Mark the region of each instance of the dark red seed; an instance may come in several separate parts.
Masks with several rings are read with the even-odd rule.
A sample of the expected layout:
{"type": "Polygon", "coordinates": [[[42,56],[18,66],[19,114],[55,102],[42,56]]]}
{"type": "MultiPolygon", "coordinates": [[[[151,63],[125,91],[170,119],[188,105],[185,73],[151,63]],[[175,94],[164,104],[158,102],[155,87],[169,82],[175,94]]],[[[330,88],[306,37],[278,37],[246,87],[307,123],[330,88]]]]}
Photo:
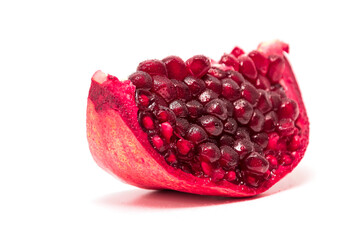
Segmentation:
{"type": "Polygon", "coordinates": [[[269,162],[262,156],[259,153],[253,152],[244,160],[244,164],[248,170],[258,174],[264,174],[269,168],[269,162]]]}
{"type": "Polygon", "coordinates": [[[204,110],[209,114],[219,117],[221,120],[225,120],[227,117],[227,109],[225,104],[222,100],[218,99],[214,99],[205,105],[204,110]]]}
{"type": "Polygon", "coordinates": [[[225,171],[221,168],[215,168],[217,169],[213,169],[211,177],[213,181],[218,181],[224,178],[225,174],[225,171]]]}
{"type": "Polygon", "coordinates": [[[150,137],[150,141],[155,149],[160,152],[163,152],[167,150],[168,148],[168,146],[166,145],[161,137],[157,135],[155,135],[150,137]]]}
{"type": "Polygon", "coordinates": [[[167,70],[168,76],[171,79],[175,79],[181,81],[188,75],[187,69],[185,63],[180,57],[174,56],[170,56],[165,58],[161,61],[165,64],[167,70]]]}
{"type": "Polygon", "coordinates": [[[204,76],[210,68],[210,60],[205,56],[201,55],[197,55],[191,58],[186,61],[186,65],[189,72],[194,76],[198,78],[200,78],[204,76]]]}
{"type": "Polygon", "coordinates": [[[184,83],[189,87],[190,93],[193,95],[191,96],[195,96],[199,95],[202,91],[204,91],[206,86],[205,85],[204,81],[201,79],[196,78],[192,76],[189,76],[184,79],[184,83]]]}
{"type": "Polygon", "coordinates": [[[179,139],[176,144],[177,149],[179,153],[183,155],[187,155],[194,147],[193,143],[185,139],[179,139]]]}
{"type": "Polygon", "coordinates": [[[169,104],[169,108],[175,113],[176,117],[187,117],[188,113],[188,110],[185,103],[181,100],[175,100],[169,104]]]}
{"type": "Polygon", "coordinates": [[[198,97],[198,100],[203,104],[205,104],[214,99],[217,99],[219,96],[219,94],[215,93],[215,92],[209,89],[205,89],[198,97]]]}
{"type": "Polygon", "coordinates": [[[175,152],[173,150],[169,149],[166,153],[164,157],[165,157],[165,159],[169,164],[173,164],[177,163],[177,160],[175,152]]]}
{"type": "Polygon", "coordinates": [[[232,117],[234,112],[234,107],[232,103],[228,100],[224,98],[221,98],[221,99],[225,104],[227,111],[229,117],[232,117]]]}
{"type": "Polygon", "coordinates": [[[235,138],[238,139],[243,140],[245,139],[250,140],[250,132],[247,127],[240,127],[236,130],[235,134],[235,138]]]}
{"type": "Polygon", "coordinates": [[[206,116],[202,116],[199,120],[199,122],[204,129],[205,129],[207,133],[213,136],[219,136],[222,132],[224,127],[222,122],[221,121],[221,120],[214,116],[208,115],[204,115],[206,116]]]}
{"type": "Polygon", "coordinates": [[[238,59],[240,66],[239,72],[241,73],[246,77],[250,79],[256,79],[258,74],[254,63],[253,61],[250,57],[245,55],[241,55],[238,59]]]}
{"type": "Polygon", "coordinates": [[[259,109],[262,113],[266,113],[270,111],[272,108],[272,103],[269,96],[267,92],[263,90],[258,90],[260,96],[257,103],[257,109],[259,109]]]}
{"type": "Polygon", "coordinates": [[[149,74],[145,72],[139,71],[137,71],[129,76],[129,80],[137,87],[135,88],[150,89],[151,89],[153,85],[153,80],[149,74]]]}
{"type": "Polygon", "coordinates": [[[158,119],[160,123],[165,122],[171,122],[169,123],[174,124],[176,119],[176,116],[173,111],[166,107],[160,106],[159,107],[159,108],[155,110],[154,109],[154,114],[156,118],[157,119],[158,119]]]}
{"type": "Polygon", "coordinates": [[[270,92],[269,95],[270,99],[272,103],[273,109],[276,111],[280,106],[282,102],[281,99],[281,95],[279,93],[275,92],[270,92]]]}
{"type": "Polygon", "coordinates": [[[211,67],[208,71],[208,74],[216,78],[221,80],[222,79],[226,77],[226,72],[219,68],[215,67],[211,67]]]}
{"type": "Polygon", "coordinates": [[[183,137],[186,135],[188,128],[189,130],[190,124],[186,119],[182,118],[178,118],[176,119],[175,130],[175,135],[176,133],[178,137],[183,137]]]}
{"type": "Polygon", "coordinates": [[[208,137],[205,130],[201,127],[195,124],[192,124],[187,131],[186,135],[186,139],[187,139],[195,144],[198,144],[207,140],[208,138],[208,137]]]}
{"type": "Polygon", "coordinates": [[[258,75],[258,78],[257,78],[255,83],[254,86],[259,89],[269,90],[271,86],[271,84],[269,80],[264,76],[260,75],[258,75]]]}
{"type": "Polygon", "coordinates": [[[234,107],[234,116],[239,123],[242,124],[247,124],[250,120],[254,111],[252,105],[247,101],[243,99],[239,99],[233,103],[234,107]]]}
{"type": "Polygon", "coordinates": [[[231,52],[231,54],[235,56],[236,57],[238,57],[244,54],[245,53],[241,48],[237,47],[235,47],[231,52]]]}
{"type": "Polygon", "coordinates": [[[250,123],[249,121],[249,126],[254,132],[258,132],[262,131],[264,125],[264,121],[265,119],[263,114],[257,109],[255,109],[252,117],[251,118],[250,123]]]}
{"type": "Polygon", "coordinates": [[[265,149],[267,147],[269,139],[267,134],[262,132],[263,133],[258,133],[253,135],[251,138],[253,142],[257,144],[263,149],[265,149]]]}
{"type": "Polygon", "coordinates": [[[135,101],[138,108],[142,110],[147,109],[151,103],[154,99],[154,95],[150,92],[146,90],[141,89],[137,89],[135,93],[135,101]]]}
{"type": "Polygon", "coordinates": [[[185,101],[189,101],[191,98],[191,94],[188,86],[183,82],[173,79],[170,80],[173,82],[173,83],[177,93],[177,98],[185,101]]]}
{"type": "Polygon", "coordinates": [[[293,158],[290,154],[284,153],[283,153],[280,159],[280,164],[283,165],[288,165],[292,164],[293,160],[293,158]]]}
{"type": "Polygon", "coordinates": [[[139,112],[138,118],[139,122],[144,129],[147,130],[151,130],[155,129],[155,123],[153,117],[153,115],[149,112],[139,112]]]}
{"type": "Polygon", "coordinates": [[[202,161],[210,162],[212,163],[217,161],[220,159],[221,155],[220,149],[214,144],[212,143],[207,142],[199,145],[197,151],[198,154],[197,154],[201,162],[202,161]]]}
{"type": "Polygon", "coordinates": [[[225,145],[230,146],[232,147],[234,143],[235,139],[232,136],[225,134],[221,136],[219,141],[220,145],[225,145]]]}
{"type": "Polygon", "coordinates": [[[169,122],[163,122],[165,123],[161,123],[160,128],[161,135],[163,136],[167,143],[170,143],[170,140],[173,135],[173,128],[169,122]]]}
{"type": "Polygon", "coordinates": [[[269,61],[270,61],[267,75],[271,82],[274,83],[278,83],[282,77],[285,67],[285,62],[283,57],[277,56],[271,56],[269,57],[269,61]]]}
{"type": "Polygon", "coordinates": [[[291,151],[295,151],[299,149],[301,144],[301,140],[300,136],[296,135],[295,136],[294,135],[288,145],[288,149],[291,151]]]}
{"type": "Polygon", "coordinates": [[[137,71],[142,71],[147,73],[152,76],[158,75],[162,75],[167,76],[167,72],[165,64],[162,61],[154,59],[152,60],[147,60],[140,63],[137,68],[137,71]]]}
{"type": "Polygon", "coordinates": [[[279,121],[277,128],[278,133],[283,136],[287,136],[292,135],[296,130],[296,126],[295,128],[294,121],[292,119],[288,118],[284,118],[279,121]]]}
{"type": "Polygon", "coordinates": [[[278,118],[275,112],[272,111],[268,113],[265,116],[263,130],[267,132],[271,132],[275,130],[278,120],[278,118]]]}
{"type": "Polygon", "coordinates": [[[221,83],[219,79],[211,75],[208,74],[204,76],[203,79],[206,86],[206,88],[207,88],[213,91],[218,94],[221,94],[222,88],[221,83]]]}
{"type": "Polygon", "coordinates": [[[203,171],[206,174],[204,175],[210,176],[212,174],[213,170],[212,165],[211,167],[211,163],[204,161],[202,162],[201,163],[201,167],[203,171]]]}
{"type": "Polygon", "coordinates": [[[153,86],[152,91],[156,93],[163,98],[166,102],[170,102],[176,98],[176,89],[171,80],[169,79],[165,76],[155,75],[157,76],[153,76],[154,81],[154,85],[153,86]]]}
{"type": "Polygon", "coordinates": [[[258,174],[254,174],[254,173],[248,171],[244,171],[243,174],[244,180],[246,184],[252,187],[254,187],[256,188],[260,186],[263,178],[258,174]]]}
{"type": "Polygon", "coordinates": [[[269,61],[262,53],[256,50],[253,51],[248,54],[248,55],[253,61],[256,67],[256,68],[261,74],[266,75],[267,71],[268,71],[269,61]]]}
{"type": "Polygon", "coordinates": [[[222,96],[230,101],[234,101],[240,98],[241,97],[240,88],[238,84],[233,80],[229,78],[226,78],[222,80],[222,96]]]}
{"type": "Polygon", "coordinates": [[[258,91],[252,84],[248,83],[243,83],[240,88],[241,97],[248,101],[249,102],[254,105],[256,104],[260,96],[259,92],[258,91]]]}
{"type": "Polygon", "coordinates": [[[188,109],[188,114],[189,112],[190,117],[195,118],[195,119],[200,117],[201,116],[202,116],[204,110],[203,105],[199,102],[195,100],[192,100],[188,102],[187,101],[186,105],[188,109]]]}
{"type": "Polygon", "coordinates": [[[220,147],[221,157],[219,161],[220,166],[227,170],[233,169],[238,165],[239,161],[239,156],[237,152],[233,150],[233,148],[229,146],[222,146],[220,147]]]}
{"type": "Polygon", "coordinates": [[[235,119],[231,118],[228,118],[224,124],[224,132],[231,134],[234,134],[236,131],[238,127],[238,125],[235,119]]]}
{"type": "Polygon", "coordinates": [[[228,79],[229,78],[230,78],[236,82],[239,86],[246,81],[242,74],[233,70],[230,70],[226,71],[228,79]]]}
{"type": "Polygon", "coordinates": [[[236,57],[230,54],[224,54],[221,58],[219,62],[219,63],[226,64],[224,65],[232,67],[235,71],[239,71],[239,63],[236,57]]]}
{"type": "Polygon", "coordinates": [[[289,118],[293,120],[296,120],[299,114],[299,109],[297,104],[294,100],[290,99],[286,98],[288,99],[283,99],[281,104],[278,110],[278,115],[280,119],[285,118],[289,118]]]}
{"type": "Polygon", "coordinates": [[[233,147],[235,151],[239,154],[240,159],[242,159],[248,155],[250,153],[254,151],[254,147],[253,143],[249,140],[245,139],[239,139],[235,140],[233,147]]]}

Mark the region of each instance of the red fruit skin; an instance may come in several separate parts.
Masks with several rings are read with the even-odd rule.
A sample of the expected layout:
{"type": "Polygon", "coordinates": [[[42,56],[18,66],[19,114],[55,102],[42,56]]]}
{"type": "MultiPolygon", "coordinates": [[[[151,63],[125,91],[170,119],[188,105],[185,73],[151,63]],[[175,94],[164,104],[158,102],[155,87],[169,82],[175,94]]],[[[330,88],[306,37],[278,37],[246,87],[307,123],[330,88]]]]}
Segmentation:
{"type": "MultiPolygon", "coordinates": [[[[296,153],[295,159],[291,165],[279,167],[276,175],[271,175],[270,179],[257,188],[233,184],[227,181],[212,182],[207,178],[199,178],[172,167],[166,163],[163,157],[153,149],[146,134],[141,128],[137,120],[137,113],[138,109],[135,103],[135,87],[129,80],[119,81],[114,77],[98,71],[93,76],[89,93],[87,109],[87,135],[90,151],[96,163],[107,172],[128,183],[141,188],[152,189],[169,189],[196,194],[232,197],[241,197],[254,196],[267,190],[293,169],[299,163],[305,152],[309,138],[309,124],[306,112],[297,83],[289,63],[285,57],[286,66],[281,84],[285,84],[285,89],[287,96],[297,101],[300,111],[296,124],[301,127],[300,141],[302,146],[296,153]]],[[[258,50],[263,52],[266,56],[282,52],[281,42],[274,42],[269,45],[260,45],[258,50]]]]}

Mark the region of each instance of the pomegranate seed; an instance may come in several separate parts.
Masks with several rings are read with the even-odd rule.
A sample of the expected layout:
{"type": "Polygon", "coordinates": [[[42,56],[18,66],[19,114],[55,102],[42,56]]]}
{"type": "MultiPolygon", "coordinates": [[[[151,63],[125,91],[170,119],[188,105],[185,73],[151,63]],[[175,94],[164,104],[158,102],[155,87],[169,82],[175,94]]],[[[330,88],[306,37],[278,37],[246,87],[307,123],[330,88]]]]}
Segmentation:
{"type": "Polygon", "coordinates": [[[294,135],[291,140],[289,144],[288,145],[288,149],[291,151],[295,151],[299,149],[300,147],[300,143],[301,145],[300,140],[301,140],[299,136],[298,135],[294,135]]]}
{"type": "Polygon", "coordinates": [[[283,153],[280,161],[281,166],[282,165],[288,165],[292,164],[293,160],[293,159],[291,155],[285,153],[284,155],[283,153]]]}
{"type": "Polygon", "coordinates": [[[175,100],[169,104],[169,108],[173,111],[177,118],[178,117],[187,117],[188,113],[188,110],[186,104],[181,100],[175,100]]]}
{"type": "Polygon", "coordinates": [[[218,94],[213,91],[209,89],[207,89],[201,93],[198,97],[198,100],[203,104],[205,104],[214,99],[217,99],[219,95],[220,94],[218,94]]]}
{"type": "Polygon", "coordinates": [[[191,141],[195,144],[198,144],[207,140],[208,138],[208,137],[204,129],[201,127],[195,124],[192,124],[187,131],[186,136],[187,139],[191,141]]]}
{"type": "Polygon", "coordinates": [[[257,144],[263,149],[265,149],[267,147],[269,140],[268,135],[265,133],[256,133],[258,134],[254,134],[251,138],[253,142],[257,144]]]}
{"type": "Polygon", "coordinates": [[[255,132],[259,132],[262,131],[264,123],[264,119],[265,119],[263,114],[257,109],[255,109],[253,114],[249,123],[249,127],[255,132]]]}
{"type": "Polygon", "coordinates": [[[229,135],[226,134],[221,136],[219,141],[220,145],[222,145],[233,146],[233,145],[235,141],[233,137],[229,135]]]}
{"type": "Polygon", "coordinates": [[[218,169],[214,169],[212,173],[212,176],[211,176],[214,181],[218,181],[224,178],[225,174],[225,171],[221,168],[216,168],[218,169]]]}
{"type": "Polygon", "coordinates": [[[233,116],[234,111],[234,107],[232,103],[228,100],[223,98],[219,99],[224,102],[226,107],[228,116],[231,117],[233,116]]]}
{"type": "Polygon", "coordinates": [[[222,96],[231,101],[233,101],[239,99],[241,96],[240,92],[240,88],[238,84],[233,80],[229,78],[226,78],[222,80],[222,96]]]}
{"type": "Polygon", "coordinates": [[[252,152],[254,151],[254,147],[252,142],[250,140],[244,139],[237,139],[236,141],[235,139],[234,145],[233,147],[235,151],[239,154],[240,159],[243,159],[247,155],[252,152]]]}
{"type": "Polygon", "coordinates": [[[165,65],[163,62],[155,59],[151,60],[147,60],[140,63],[137,68],[137,71],[142,71],[147,73],[152,76],[159,75],[167,76],[167,73],[165,65]]]}
{"type": "Polygon", "coordinates": [[[294,121],[292,119],[288,118],[285,118],[280,120],[277,127],[277,131],[283,136],[287,136],[292,135],[295,131],[296,127],[294,125],[294,121]]]}
{"type": "Polygon", "coordinates": [[[208,74],[218,79],[222,79],[226,77],[226,75],[225,71],[224,71],[219,68],[215,67],[211,67],[208,71],[208,74]]]}
{"type": "Polygon", "coordinates": [[[166,107],[160,106],[159,109],[155,110],[154,113],[155,117],[162,123],[162,122],[166,122],[175,123],[176,116],[175,115],[173,111],[166,107]]]}
{"type": "Polygon", "coordinates": [[[235,138],[238,139],[242,140],[245,139],[250,140],[250,134],[249,130],[245,127],[240,127],[236,130],[235,134],[235,138]]]}
{"type": "Polygon", "coordinates": [[[233,103],[234,107],[234,114],[237,121],[241,124],[247,124],[250,120],[254,111],[252,105],[247,101],[243,99],[239,99],[233,103]]]}
{"type": "Polygon", "coordinates": [[[275,92],[270,92],[269,94],[271,102],[272,102],[273,109],[276,111],[280,106],[281,104],[282,103],[280,94],[275,92]]]}
{"type": "Polygon", "coordinates": [[[176,144],[177,149],[179,153],[183,155],[187,155],[194,147],[194,146],[190,141],[183,139],[179,139],[176,144]]]}
{"type": "Polygon", "coordinates": [[[152,90],[158,94],[160,96],[167,102],[170,102],[176,98],[176,89],[172,83],[166,76],[162,76],[156,75],[157,76],[153,76],[154,82],[154,84],[152,90]]]}
{"type": "Polygon", "coordinates": [[[175,134],[177,134],[179,136],[183,137],[186,135],[188,128],[189,130],[190,124],[186,119],[182,118],[177,118],[176,121],[175,130],[175,134]]]}
{"type": "Polygon", "coordinates": [[[264,125],[263,127],[264,131],[269,132],[271,132],[275,130],[278,120],[277,116],[275,112],[271,111],[265,115],[264,121],[264,125]]]}
{"type": "Polygon", "coordinates": [[[271,82],[274,83],[278,83],[282,77],[284,69],[285,69],[285,62],[283,58],[278,56],[270,56],[269,58],[270,64],[269,62],[269,67],[267,75],[271,82]]]}
{"type": "Polygon", "coordinates": [[[195,118],[195,119],[200,117],[201,116],[202,116],[204,109],[203,110],[203,105],[199,102],[195,100],[193,100],[188,102],[187,101],[186,105],[188,109],[188,114],[189,112],[190,117],[195,118]]]}
{"type": "Polygon", "coordinates": [[[235,151],[229,146],[222,146],[221,148],[220,146],[221,157],[219,161],[219,164],[225,169],[234,169],[238,164],[239,160],[239,156],[236,151],[235,151]]]}
{"type": "Polygon", "coordinates": [[[267,156],[266,154],[266,159],[269,163],[269,166],[272,168],[277,168],[278,164],[278,161],[276,157],[270,154],[269,154],[267,156]]]}
{"type": "Polygon", "coordinates": [[[167,70],[168,76],[170,79],[174,79],[182,81],[187,75],[188,74],[187,71],[185,63],[180,57],[174,56],[170,56],[165,58],[161,61],[165,64],[167,70]]]}
{"type": "Polygon", "coordinates": [[[157,135],[151,137],[151,141],[150,141],[154,147],[154,148],[160,152],[164,152],[166,149],[166,147],[162,139],[157,135]]]}
{"type": "Polygon", "coordinates": [[[139,71],[137,71],[129,76],[129,80],[138,88],[147,89],[151,89],[153,85],[153,80],[149,74],[145,72],[139,71]]]}
{"type": "Polygon", "coordinates": [[[205,115],[200,118],[199,121],[201,125],[206,131],[209,134],[213,136],[218,136],[222,133],[223,129],[223,124],[221,121],[221,120],[214,116],[209,115],[205,115]]]}
{"type": "Polygon", "coordinates": [[[235,56],[236,57],[238,57],[244,54],[245,53],[241,48],[237,47],[235,47],[231,52],[231,54],[235,56]]]}
{"type": "Polygon", "coordinates": [[[203,79],[206,86],[206,88],[207,88],[213,91],[218,94],[221,94],[222,90],[222,88],[220,80],[215,77],[211,75],[208,74],[204,76],[203,79]]]}
{"type": "Polygon", "coordinates": [[[249,83],[243,83],[241,86],[241,91],[240,89],[241,97],[243,98],[249,102],[254,105],[256,104],[260,96],[260,94],[256,88],[252,85],[249,83]]]}
{"type": "Polygon", "coordinates": [[[193,95],[191,96],[196,96],[202,92],[205,88],[205,84],[203,80],[195,78],[191,76],[189,76],[184,79],[184,83],[189,87],[190,93],[193,95]]]}
{"type": "Polygon", "coordinates": [[[263,90],[258,90],[260,96],[257,103],[257,107],[262,113],[266,113],[270,111],[272,108],[272,103],[269,96],[267,92],[263,90]]]}
{"type": "Polygon", "coordinates": [[[210,68],[210,60],[206,57],[202,55],[197,55],[191,58],[186,61],[186,65],[190,73],[194,76],[200,78],[204,76],[210,68]]]}
{"type": "Polygon", "coordinates": [[[283,99],[281,104],[278,110],[278,116],[281,118],[289,118],[293,120],[296,120],[299,114],[299,109],[297,104],[294,100],[290,99],[286,98],[288,99],[283,99]]]}
{"type": "Polygon", "coordinates": [[[224,132],[231,134],[234,134],[236,131],[238,127],[238,125],[235,119],[231,118],[228,118],[224,124],[224,132]]]}
{"type": "Polygon", "coordinates": [[[236,180],[236,173],[233,171],[229,171],[225,176],[226,180],[231,182],[236,180]]]}
{"type": "Polygon", "coordinates": [[[227,117],[227,109],[224,102],[222,100],[218,99],[215,99],[206,104],[204,108],[207,113],[215,116],[220,118],[221,120],[225,120],[227,117]]]}
{"type": "Polygon", "coordinates": [[[168,142],[166,143],[170,143],[170,140],[173,135],[173,128],[170,123],[166,122],[165,122],[160,125],[160,131],[162,135],[165,139],[168,142]]]}
{"type": "Polygon", "coordinates": [[[257,71],[255,65],[253,61],[250,57],[245,55],[241,55],[238,59],[240,65],[239,72],[241,73],[246,77],[250,79],[256,79],[257,77],[257,71]]]}
{"type": "Polygon", "coordinates": [[[260,75],[258,75],[258,77],[255,82],[254,85],[256,88],[261,89],[268,90],[270,89],[271,85],[270,81],[264,76],[260,75]]]}
{"type": "Polygon", "coordinates": [[[172,164],[177,163],[176,153],[175,155],[174,151],[170,150],[168,150],[165,156],[165,159],[168,163],[172,164]]]}
{"type": "Polygon", "coordinates": [[[201,166],[204,173],[209,176],[212,174],[212,167],[210,163],[206,162],[201,162],[201,166]]]}
{"type": "Polygon", "coordinates": [[[234,67],[232,68],[236,71],[239,71],[239,63],[237,59],[233,55],[229,54],[224,54],[221,58],[219,62],[220,63],[222,63],[226,65],[227,66],[234,67]]]}
{"type": "Polygon", "coordinates": [[[183,82],[181,82],[177,80],[172,79],[171,81],[172,81],[176,90],[177,94],[177,98],[182,100],[187,101],[191,99],[191,94],[188,86],[183,82]]]}
{"type": "Polygon", "coordinates": [[[139,121],[143,127],[144,128],[147,130],[151,130],[155,128],[155,126],[153,118],[152,118],[150,113],[146,112],[140,112],[138,117],[139,121]]]}
{"type": "Polygon", "coordinates": [[[225,73],[227,73],[227,77],[235,81],[239,86],[243,83],[246,82],[246,81],[242,74],[233,70],[229,70],[225,73]]]}
{"type": "Polygon", "coordinates": [[[135,100],[138,107],[142,110],[144,110],[148,108],[150,104],[154,99],[154,97],[152,93],[146,90],[138,89],[135,94],[135,100]]]}
{"type": "Polygon", "coordinates": [[[269,162],[263,157],[259,154],[255,152],[253,152],[245,159],[244,163],[246,167],[248,170],[256,173],[263,174],[269,169],[269,162]]]}
{"type": "Polygon", "coordinates": [[[268,147],[266,148],[276,150],[278,147],[279,135],[277,133],[273,132],[274,133],[271,133],[267,136],[269,136],[268,147]]]}
{"type": "Polygon", "coordinates": [[[256,68],[261,74],[266,75],[267,71],[268,71],[269,61],[261,52],[255,50],[251,52],[248,55],[253,61],[256,67],[256,68]]]}
{"type": "Polygon", "coordinates": [[[213,163],[219,160],[221,156],[220,150],[215,144],[207,142],[199,145],[197,150],[199,158],[201,161],[205,161],[213,163]]]}

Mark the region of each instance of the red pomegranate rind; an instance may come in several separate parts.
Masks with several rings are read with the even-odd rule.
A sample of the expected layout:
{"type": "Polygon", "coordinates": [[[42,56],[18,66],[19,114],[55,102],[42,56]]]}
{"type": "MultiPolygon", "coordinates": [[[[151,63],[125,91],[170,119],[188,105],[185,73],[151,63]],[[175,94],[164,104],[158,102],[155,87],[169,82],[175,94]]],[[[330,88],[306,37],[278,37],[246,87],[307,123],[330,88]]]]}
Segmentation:
{"type": "MultiPolygon", "coordinates": [[[[299,107],[300,113],[295,125],[300,129],[299,134],[294,137],[289,145],[289,149],[297,149],[293,155],[283,154],[280,160],[269,154],[265,157],[272,168],[277,167],[275,174],[268,174],[269,179],[260,184],[254,172],[248,173],[244,170],[245,178],[249,181],[248,185],[230,183],[236,178],[236,173],[230,170],[226,175],[223,169],[213,169],[207,162],[202,162],[200,168],[202,168],[205,174],[212,174],[212,179],[205,177],[198,177],[169,165],[161,154],[156,151],[148,140],[148,136],[143,130],[138,122],[138,109],[135,103],[135,86],[129,81],[119,81],[114,77],[98,71],[93,76],[88,100],[87,119],[87,130],[90,149],[95,160],[102,168],[121,179],[133,185],[144,188],[157,189],[170,189],[197,194],[240,197],[251,196],[264,192],[288,173],[299,163],[305,152],[308,143],[309,131],[309,124],[301,95],[290,65],[285,56],[285,69],[280,83],[283,87],[287,97],[295,100],[299,107]],[[226,180],[219,181],[222,177],[226,180]]],[[[280,42],[273,42],[269,44],[261,44],[258,50],[267,57],[271,55],[277,55],[283,57],[284,44],[280,42]]],[[[278,134],[269,134],[269,143],[268,147],[277,145],[281,147],[284,143],[276,143],[271,136],[278,134]]],[[[176,157],[168,158],[168,162],[176,161],[176,157]]],[[[168,155],[175,154],[169,151],[168,155]]],[[[228,137],[230,142],[233,137],[228,137]]],[[[255,160],[254,164],[258,164],[255,160]]]]}

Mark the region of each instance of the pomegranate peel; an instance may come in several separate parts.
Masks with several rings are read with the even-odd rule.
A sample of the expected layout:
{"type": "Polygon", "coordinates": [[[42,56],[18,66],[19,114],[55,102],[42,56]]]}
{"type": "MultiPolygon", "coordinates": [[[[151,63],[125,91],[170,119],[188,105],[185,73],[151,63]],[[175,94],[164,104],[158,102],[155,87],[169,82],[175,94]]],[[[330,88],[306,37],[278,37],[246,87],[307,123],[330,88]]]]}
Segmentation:
{"type": "MultiPolygon", "coordinates": [[[[92,78],[87,107],[87,136],[91,153],[97,164],[111,174],[130,184],[146,189],[169,189],[196,194],[241,197],[251,196],[264,192],[295,168],[304,155],[309,139],[309,124],[306,112],[296,80],[289,63],[283,52],[289,52],[288,45],[279,41],[260,44],[257,51],[270,60],[268,72],[271,68],[271,58],[281,58],[283,66],[278,82],[267,83],[273,90],[261,90],[259,96],[267,91],[280,96],[279,104],[269,94],[267,101],[268,105],[257,110],[259,104],[257,100],[252,103],[246,121],[236,122],[236,116],[241,116],[240,107],[236,110],[228,102],[244,101],[237,87],[225,91],[225,95],[232,89],[239,93],[239,98],[221,101],[222,96],[208,89],[218,89],[219,82],[224,81],[226,72],[236,71],[233,67],[224,65],[228,62],[236,66],[233,60],[245,54],[237,48],[232,51],[239,56],[233,54],[230,61],[221,64],[198,55],[186,62],[186,73],[177,70],[176,65],[185,70],[183,62],[180,58],[173,56],[167,58],[163,65],[157,59],[154,66],[152,60],[144,61],[138,69],[139,75],[131,75],[137,86],[129,80],[119,81],[116,77],[97,71],[92,78]],[[193,87],[188,93],[171,86],[173,93],[182,92],[180,100],[168,94],[168,75],[174,75],[178,86],[185,89],[193,87]],[[148,75],[155,79],[167,78],[149,90],[148,75]],[[148,111],[151,102],[156,110],[148,111]],[[275,119],[280,114],[288,118],[275,119]],[[212,81],[208,77],[221,76],[212,81]],[[146,86],[147,89],[137,89],[138,86],[146,86]],[[183,127],[186,132],[181,132],[179,127],[183,127]],[[198,114],[197,108],[204,106],[198,114]],[[171,68],[163,68],[171,63],[171,68]],[[172,111],[167,107],[172,104],[172,111]],[[142,117],[145,112],[149,117],[142,117]],[[168,98],[163,100],[159,95],[168,98]],[[144,74],[148,69],[150,74],[144,74]],[[197,100],[203,91],[203,96],[197,100]]],[[[256,86],[252,67],[251,78],[241,76],[241,80],[255,89],[262,89],[260,85],[256,86]]],[[[263,67],[258,75],[266,79],[263,67]]],[[[237,75],[231,72],[231,78],[237,75]]]]}

